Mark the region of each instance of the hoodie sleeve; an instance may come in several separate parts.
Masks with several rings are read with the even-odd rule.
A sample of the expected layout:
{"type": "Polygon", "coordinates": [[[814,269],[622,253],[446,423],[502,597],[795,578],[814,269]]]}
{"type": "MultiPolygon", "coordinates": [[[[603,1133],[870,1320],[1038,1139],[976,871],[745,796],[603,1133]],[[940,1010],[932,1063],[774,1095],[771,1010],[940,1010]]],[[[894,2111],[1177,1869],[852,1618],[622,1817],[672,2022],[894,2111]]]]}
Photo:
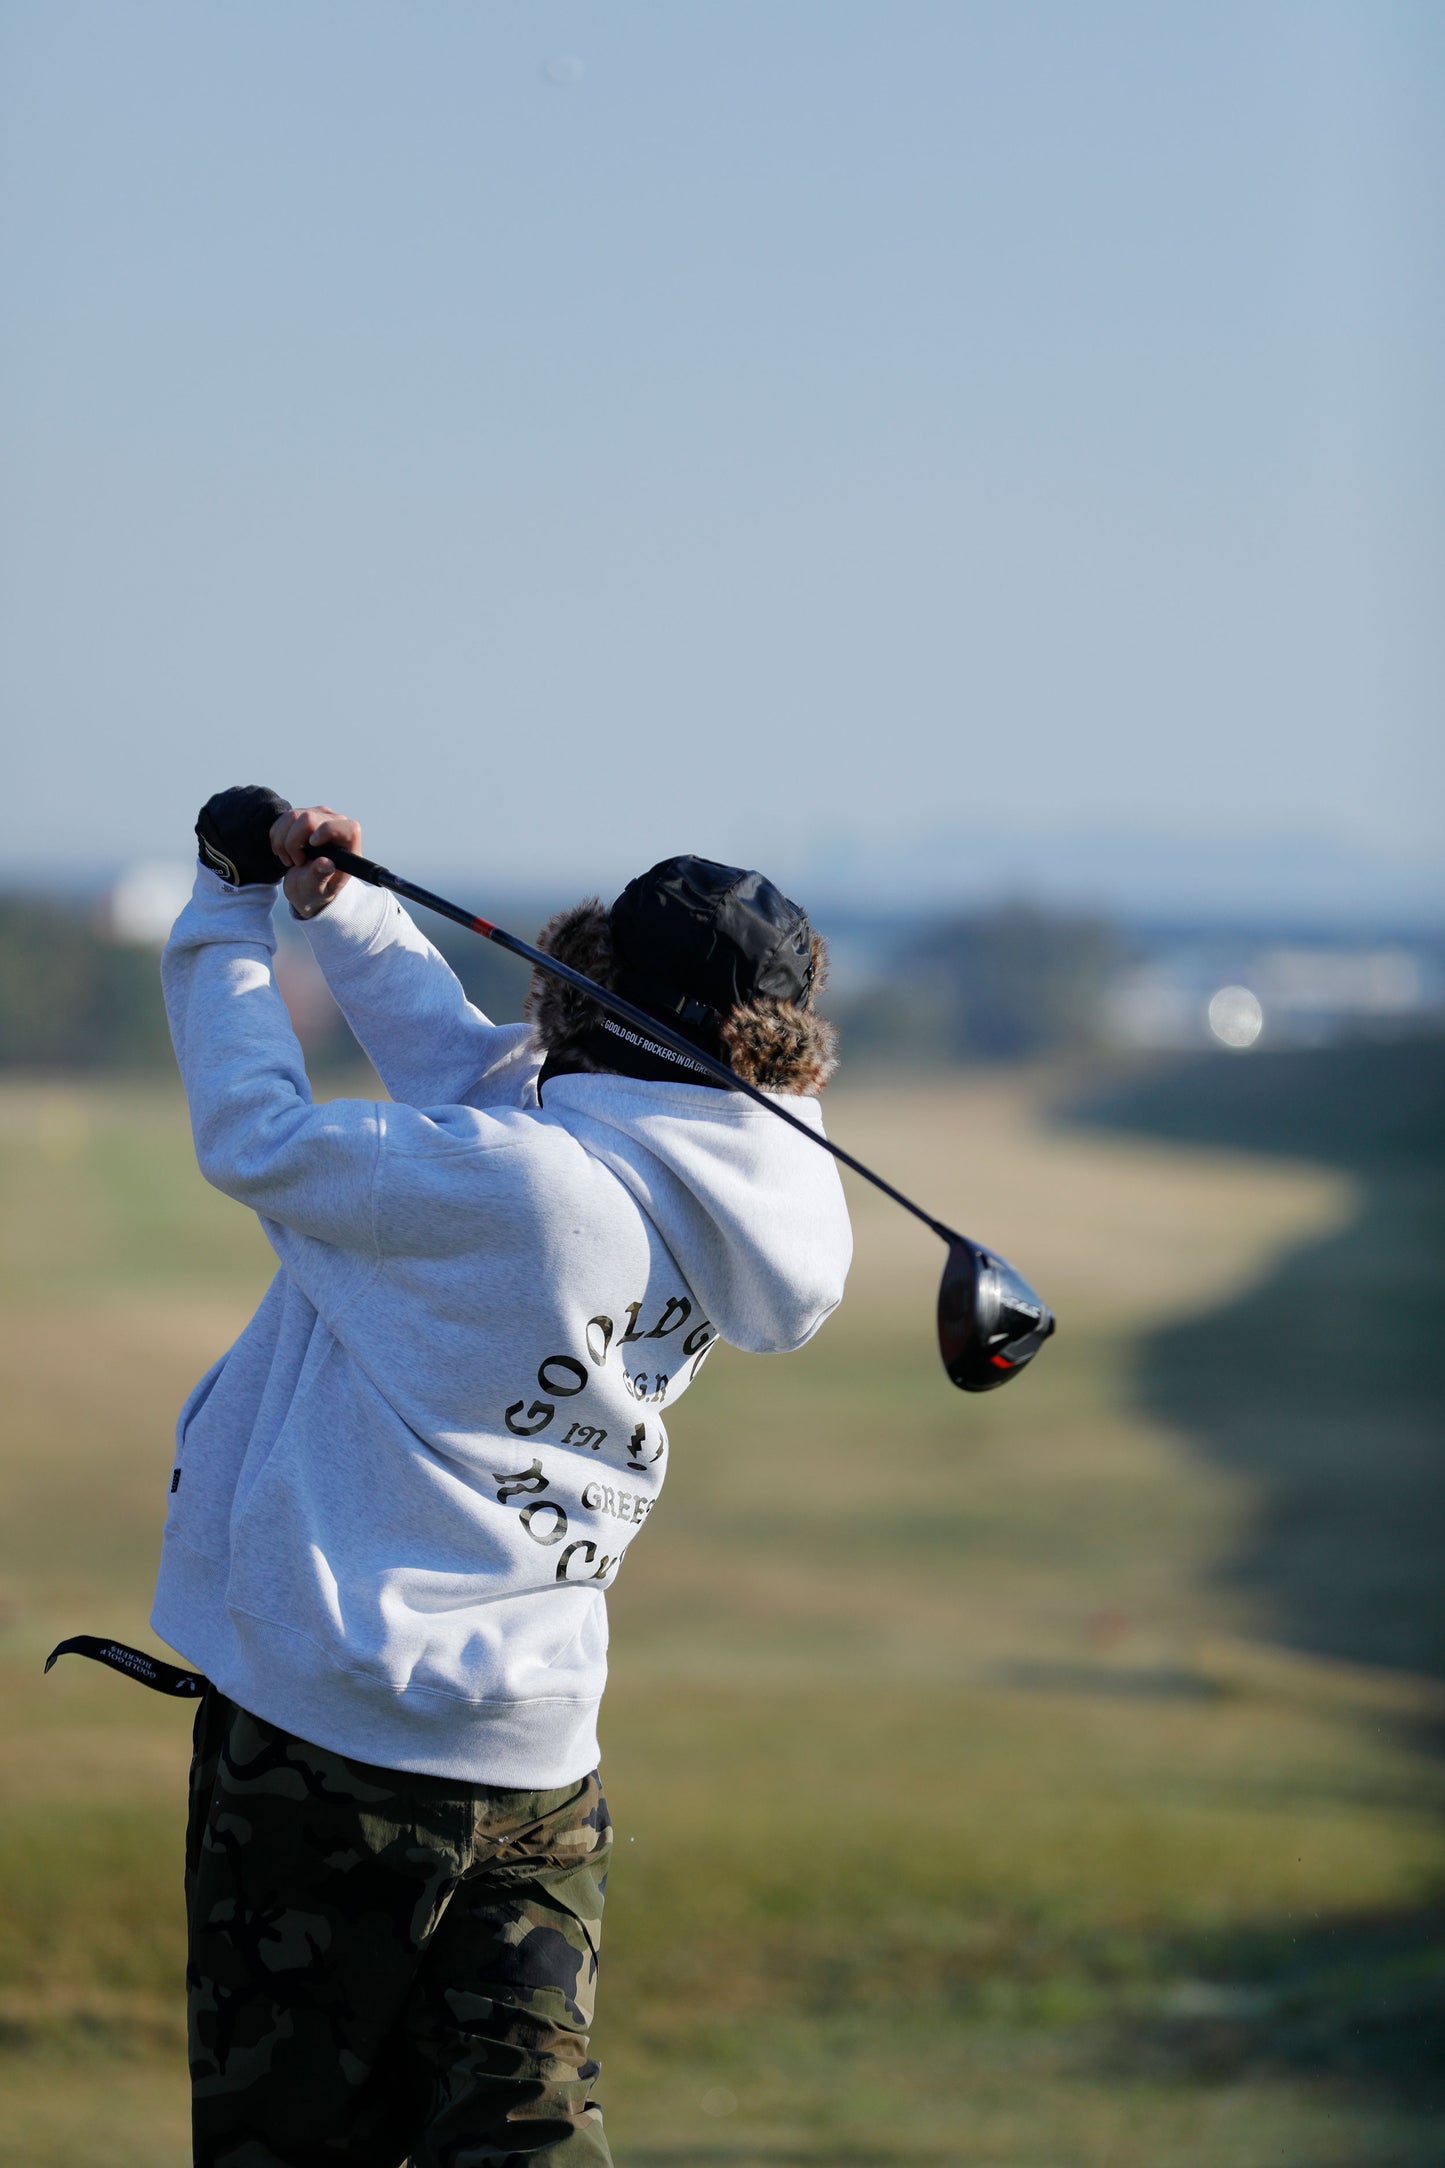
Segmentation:
{"type": "Polygon", "coordinates": [[[328,908],[302,923],[330,990],[393,1100],[415,1107],[516,1103],[524,1080],[537,1066],[530,1030],[524,1025],[496,1026],[469,1002],[452,968],[392,894],[352,878],[328,908]]]}
{"type": "Polygon", "coordinates": [[[282,1226],[331,1244],[374,1252],[373,1193],[383,1122],[381,1109],[355,1100],[314,1107],[302,1055],[272,973],[274,887],[232,889],[204,867],[198,871],[193,897],[175,924],[162,960],[162,979],[171,1032],[188,1099],[198,1164],[210,1184],[282,1226]]]}

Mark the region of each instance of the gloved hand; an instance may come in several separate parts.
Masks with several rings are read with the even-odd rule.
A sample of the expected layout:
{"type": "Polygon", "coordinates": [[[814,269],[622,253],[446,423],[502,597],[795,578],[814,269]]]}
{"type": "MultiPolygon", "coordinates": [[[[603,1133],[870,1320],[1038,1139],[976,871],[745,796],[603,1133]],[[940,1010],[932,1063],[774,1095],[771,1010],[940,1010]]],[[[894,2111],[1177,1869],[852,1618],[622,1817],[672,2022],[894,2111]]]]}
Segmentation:
{"type": "Polygon", "coordinates": [[[258,786],[236,786],[213,795],[202,808],[195,825],[202,862],[233,887],[279,883],[287,869],[272,851],[270,832],[280,816],[290,810],[288,802],[269,789],[258,786]]]}

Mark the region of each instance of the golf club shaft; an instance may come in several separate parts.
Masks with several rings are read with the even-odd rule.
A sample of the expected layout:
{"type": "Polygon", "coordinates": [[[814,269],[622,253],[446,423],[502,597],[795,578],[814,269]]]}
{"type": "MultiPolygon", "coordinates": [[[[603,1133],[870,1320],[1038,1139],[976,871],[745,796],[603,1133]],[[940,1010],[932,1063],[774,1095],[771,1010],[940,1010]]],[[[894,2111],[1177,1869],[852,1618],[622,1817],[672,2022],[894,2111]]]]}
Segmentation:
{"type": "Polygon", "coordinates": [[[420,905],[493,942],[535,967],[566,983],[630,1026],[661,1042],[703,1070],[722,1087],[745,1094],[891,1198],[949,1244],[958,1239],[954,1231],[928,1213],[851,1154],[783,1108],[776,1101],[691,1042],[639,1008],[537,947],[367,858],[328,844],[310,848],[309,856],[326,858],[338,869],[420,905]]]}

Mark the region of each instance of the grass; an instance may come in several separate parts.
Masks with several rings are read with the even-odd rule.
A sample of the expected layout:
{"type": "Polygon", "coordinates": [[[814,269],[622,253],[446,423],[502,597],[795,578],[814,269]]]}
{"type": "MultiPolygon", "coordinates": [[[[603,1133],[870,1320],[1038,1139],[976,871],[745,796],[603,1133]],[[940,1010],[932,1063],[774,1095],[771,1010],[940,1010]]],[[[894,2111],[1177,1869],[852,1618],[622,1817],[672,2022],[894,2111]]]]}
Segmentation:
{"type": "Polygon", "coordinates": [[[1445,1055],[1437,1045],[1341,1049],[1325,1061],[1278,1053],[1242,1063],[1197,1064],[1093,1098],[1086,1116],[1155,1133],[1309,1154],[1335,1164],[1353,1183],[1348,1223],[1290,1251],[1237,1301],[1152,1336],[1140,1349],[1135,1395],[1168,1422],[1181,1426],[1211,1466],[1245,1473],[1257,1497],[1248,1543],[1223,1565],[1230,1584],[1254,1593],[1273,1635],[1305,1650],[1445,1676],[1445,1580],[1440,1571],[1439,1529],[1445,1525],[1445,1455],[1439,1450],[1445,1395],[1445,1335],[1439,1327],[1441,1259],[1445,1254],[1445,1055]],[[1218,1372],[1221,1353],[1246,1388],[1232,1393],[1218,1372]]]}
{"type": "MultiPolygon", "coordinates": [[[[1432,1384],[1408,1363],[1373,1371],[1336,1358],[1339,1258],[1366,1328],[1399,1316],[1401,1255],[1418,1305],[1439,1301],[1442,1262],[1429,1215],[1438,1054],[1381,1049],[1371,1077],[1322,1054],[1293,1071],[1227,1063],[1095,1094],[1087,1120],[1055,1121],[1041,1079],[980,1079],[836,1099],[834,1133],[936,1207],[1016,1255],[1061,1310],[1060,1335],[1017,1388],[976,1402],[951,1392],[931,1344],[936,1245],[869,1192],[853,1195],[859,1256],[847,1304],[810,1350],[783,1361],[718,1354],[672,1425],[675,1459],[659,1524],[635,1547],[613,1600],[613,1678],[604,1712],[605,1777],[618,1829],[598,2038],[614,2154],[633,2168],[911,2163],[1167,2168],[1434,2162],[1441,2156],[1442,1694],[1432,1623],[1439,1527],[1370,1519],[1362,1468],[1433,1469],[1419,1442],[1432,1384]],[[1333,1633],[1316,1630],[1342,1550],[1364,1557],[1333,1633]],[[1367,1584],[1403,1622],[1387,1645],[1369,1639],[1367,1584]]],[[[178,1708],[74,1662],[41,1679],[44,1652],[65,1631],[104,1630],[142,1641],[175,1406],[247,1313],[266,1266],[254,1229],[198,1182],[174,1094],[0,1092],[7,1302],[0,1363],[12,1441],[0,1468],[0,1689],[12,1752],[0,1777],[0,2078],[8,2102],[0,2163],[170,2166],[188,2157],[180,2012],[179,1853],[187,1720],[178,1708]]]]}

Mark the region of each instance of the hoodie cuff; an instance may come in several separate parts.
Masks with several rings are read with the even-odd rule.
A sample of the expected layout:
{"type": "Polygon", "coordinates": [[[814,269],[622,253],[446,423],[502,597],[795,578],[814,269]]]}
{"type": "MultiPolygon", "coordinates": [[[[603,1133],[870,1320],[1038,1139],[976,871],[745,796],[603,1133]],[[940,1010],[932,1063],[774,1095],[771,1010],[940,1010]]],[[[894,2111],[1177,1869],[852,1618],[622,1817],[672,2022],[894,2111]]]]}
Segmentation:
{"type": "Polygon", "coordinates": [[[174,923],[167,945],[167,954],[217,943],[252,943],[269,951],[274,950],[275,938],[272,916],[277,890],[272,884],[257,884],[238,889],[230,886],[206,866],[198,865],[191,898],[174,923]]]}
{"type": "Polygon", "coordinates": [[[328,907],[306,919],[292,910],[290,915],[303,929],[320,960],[330,953],[369,949],[377,943],[388,924],[394,905],[389,893],[353,875],[328,907]]]}

